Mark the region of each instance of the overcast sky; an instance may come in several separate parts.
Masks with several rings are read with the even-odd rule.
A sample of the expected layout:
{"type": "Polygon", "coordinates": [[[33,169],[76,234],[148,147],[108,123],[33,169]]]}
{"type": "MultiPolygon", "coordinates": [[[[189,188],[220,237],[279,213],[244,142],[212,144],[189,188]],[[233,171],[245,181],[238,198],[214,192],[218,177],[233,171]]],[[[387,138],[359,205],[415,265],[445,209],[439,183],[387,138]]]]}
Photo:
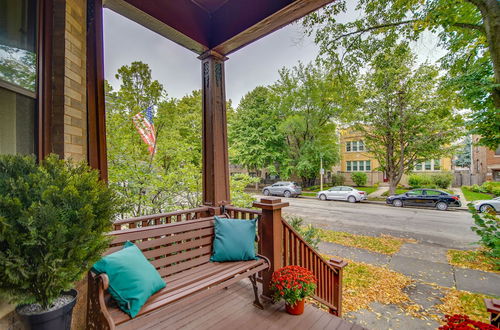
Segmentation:
{"type": "MultiPolygon", "coordinates": [[[[201,88],[201,65],[196,54],[147,29],[108,9],[104,9],[105,72],[106,77],[116,90],[120,87],[115,77],[118,68],[134,61],[141,61],[150,65],[153,77],[163,84],[170,97],[180,98],[194,90],[201,88]]],[[[257,86],[262,85],[268,85],[278,80],[278,71],[282,66],[291,67],[301,61],[305,63],[312,61],[318,55],[318,48],[311,39],[305,38],[302,34],[300,25],[292,24],[273,33],[229,55],[229,59],[226,63],[226,92],[227,98],[233,100],[233,105],[237,105],[242,96],[257,86]]],[[[428,35],[412,46],[418,54],[420,61],[430,60],[435,62],[444,52],[436,46],[435,38],[428,35]]]]}

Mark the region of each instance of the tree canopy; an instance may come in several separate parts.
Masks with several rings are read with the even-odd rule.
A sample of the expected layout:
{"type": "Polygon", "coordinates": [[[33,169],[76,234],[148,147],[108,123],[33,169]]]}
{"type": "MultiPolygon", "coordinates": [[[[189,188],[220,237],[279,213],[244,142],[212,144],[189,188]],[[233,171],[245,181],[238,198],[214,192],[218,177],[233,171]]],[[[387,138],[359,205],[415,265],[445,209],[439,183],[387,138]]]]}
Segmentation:
{"type": "Polygon", "coordinates": [[[356,18],[345,22],[338,19],[340,14],[349,11],[347,0],[338,0],[327,6],[323,10],[312,14],[303,21],[308,34],[314,36],[323,56],[332,60],[339,61],[348,69],[356,71],[370,63],[377,52],[392,43],[403,38],[407,40],[417,40],[424,31],[430,31],[438,36],[440,43],[448,52],[441,60],[442,68],[446,70],[447,81],[462,97],[462,107],[473,109],[473,114],[468,124],[473,133],[483,136],[479,142],[495,150],[500,140],[500,2],[493,0],[407,0],[403,1],[389,0],[361,0],[357,2],[356,11],[362,15],[349,15],[356,18]]]}
{"type": "Polygon", "coordinates": [[[410,172],[418,162],[450,156],[453,149],[453,143],[461,133],[458,128],[461,123],[460,116],[454,113],[454,96],[440,83],[439,72],[437,68],[428,64],[423,64],[417,67],[414,56],[406,43],[401,43],[389,48],[375,56],[367,72],[360,81],[359,86],[362,92],[362,101],[358,110],[355,128],[363,132],[367,148],[379,162],[379,169],[387,174],[390,186],[390,191],[392,195],[403,174],[410,172]]]}

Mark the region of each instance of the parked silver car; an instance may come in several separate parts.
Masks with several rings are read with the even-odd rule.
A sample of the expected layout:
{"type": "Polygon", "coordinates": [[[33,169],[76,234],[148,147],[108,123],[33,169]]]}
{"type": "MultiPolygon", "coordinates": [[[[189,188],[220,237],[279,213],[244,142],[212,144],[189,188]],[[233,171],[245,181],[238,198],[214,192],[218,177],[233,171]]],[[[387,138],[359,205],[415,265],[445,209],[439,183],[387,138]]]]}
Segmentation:
{"type": "Polygon", "coordinates": [[[264,195],[268,196],[271,195],[277,195],[287,197],[287,198],[292,196],[296,197],[300,195],[302,191],[300,186],[295,182],[281,181],[283,182],[276,182],[275,184],[268,186],[264,187],[262,191],[264,195]]]}
{"type": "Polygon", "coordinates": [[[500,212],[500,197],[496,197],[496,198],[489,200],[478,200],[473,202],[475,209],[482,213],[491,211],[500,212]]]}
{"type": "Polygon", "coordinates": [[[343,200],[348,201],[352,203],[359,202],[363,200],[367,200],[367,196],[366,192],[358,190],[354,188],[346,186],[336,186],[326,190],[324,190],[317,193],[317,197],[321,200],[343,200]]]}

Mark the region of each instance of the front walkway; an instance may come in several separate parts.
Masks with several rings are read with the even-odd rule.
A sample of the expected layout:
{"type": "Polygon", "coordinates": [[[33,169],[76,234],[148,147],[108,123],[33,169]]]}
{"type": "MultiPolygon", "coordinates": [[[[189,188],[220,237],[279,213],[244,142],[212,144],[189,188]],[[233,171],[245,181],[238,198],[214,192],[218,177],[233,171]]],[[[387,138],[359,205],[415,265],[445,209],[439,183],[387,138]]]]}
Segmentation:
{"type": "Polygon", "coordinates": [[[236,329],[240,330],[249,329],[325,329],[352,330],[363,330],[364,328],[351,322],[335,316],[317,308],[311,304],[307,304],[303,315],[297,316],[290,315],[285,312],[283,302],[272,304],[268,302],[263,302],[265,309],[261,310],[253,306],[252,302],[254,298],[252,288],[248,280],[244,280],[229,286],[227,290],[219,291],[203,301],[180,307],[175,305],[161,313],[162,315],[155,320],[156,325],[149,325],[147,329],[220,329],[229,330],[236,329]]]}
{"type": "Polygon", "coordinates": [[[372,198],[384,198],[387,196],[382,196],[385,192],[389,190],[389,187],[383,186],[381,186],[376,190],[367,196],[369,199],[372,198]]]}
{"type": "MultiPolygon", "coordinates": [[[[330,255],[341,256],[354,261],[385,267],[408,276],[415,280],[415,283],[406,288],[405,292],[412,301],[422,306],[425,312],[437,315],[441,313],[434,307],[442,303],[440,299],[444,297],[443,293],[437,286],[450,288],[495,296],[500,296],[500,275],[494,273],[455,267],[448,264],[446,254],[448,249],[432,245],[408,243],[404,244],[398,252],[392,256],[332,243],[321,242],[319,248],[321,252],[330,255]]],[[[369,310],[361,310],[346,314],[345,318],[351,318],[356,322],[370,329],[403,329],[407,330],[414,329],[435,329],[440,325],[434,320],[425,320],[408,315],[398,305],[385,305],[378,303],[372,303],[369,310]]]]}

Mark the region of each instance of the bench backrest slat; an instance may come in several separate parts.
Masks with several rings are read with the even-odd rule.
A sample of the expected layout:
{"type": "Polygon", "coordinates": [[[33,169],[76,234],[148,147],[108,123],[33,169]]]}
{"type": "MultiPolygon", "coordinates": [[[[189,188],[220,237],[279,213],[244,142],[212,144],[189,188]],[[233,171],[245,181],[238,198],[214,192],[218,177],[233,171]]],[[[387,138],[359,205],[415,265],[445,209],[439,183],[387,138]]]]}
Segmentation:
{"type": "Polygon", "coordinates": [[[174,274],[208,262],[212,249],[214,234],[214,218],[210,217],[190,221],[137,228],[114,231],[108,234],[113,237],[110,247],[105,254],[109,254],[117,251],[123,248],[124,242],[129,241],[133,242],[143,252],[145,256],[158,271],[162,277],[174,274]]]}

